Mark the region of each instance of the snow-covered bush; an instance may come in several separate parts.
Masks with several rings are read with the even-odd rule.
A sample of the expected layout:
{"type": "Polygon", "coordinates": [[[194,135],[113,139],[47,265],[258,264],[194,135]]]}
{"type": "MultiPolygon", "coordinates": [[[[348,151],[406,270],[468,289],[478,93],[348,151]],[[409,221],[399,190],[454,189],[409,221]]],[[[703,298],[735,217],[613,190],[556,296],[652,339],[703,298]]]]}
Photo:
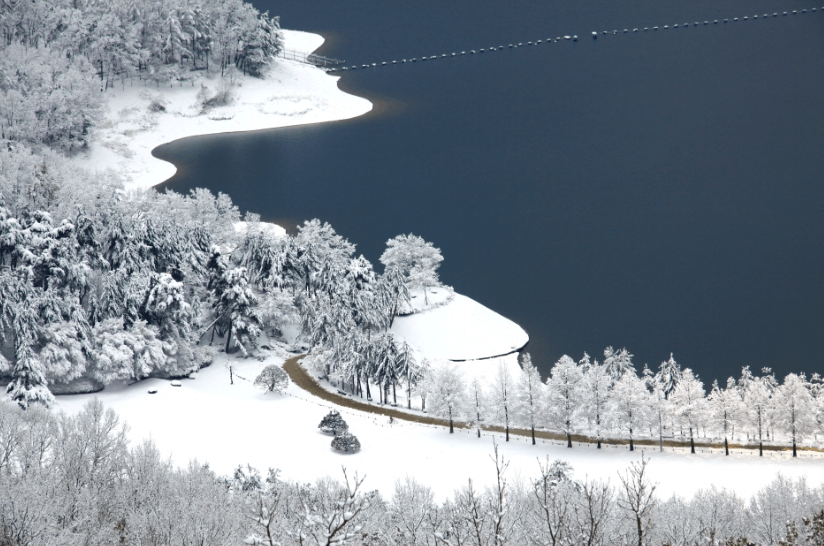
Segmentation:
{"type": "Polygon", "coordinates": [[[337,435],[348,430],[348,426],[337,410],[333,410],[323,418],[318,427],[322,432],[337,435]]]}
{"type": "Polygon", "coordinates": [[[335,437],[330,444],[335,450],[347,453],[357,453],[361,448],[360,442],[354,435],[347,431],[343,431],[335,435],[335,437]]]}
{"type": "Polygon", "coordinates": [[[275,392],[280,393],[285,390],[289,383],[289,378],[285,371],[278,365],[270,365],[265,367],[254,381],[254,385],[263,389],[269,392],[275,392]]]}

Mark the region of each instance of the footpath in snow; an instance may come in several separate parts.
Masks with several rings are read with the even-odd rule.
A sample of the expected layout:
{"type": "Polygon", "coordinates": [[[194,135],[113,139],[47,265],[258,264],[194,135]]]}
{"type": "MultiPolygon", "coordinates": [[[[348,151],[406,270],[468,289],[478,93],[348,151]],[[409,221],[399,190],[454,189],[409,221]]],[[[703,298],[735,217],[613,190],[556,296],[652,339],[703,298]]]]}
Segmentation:
{"type": "MultiPolygon", "coordinates": [[[[183,138],[200,135],[266,129],[352,118],[371,111],[372,105],[368,100],[345,93],[337,87],[337,78],[315,67],[293,61],[279,59],[270,67],[264,79],[243,76],[235,77],[232,93],[236,96],[231,104],[203,112],[197,98],[203,84],[209,96],[215,95],[222,85],[220,74],[215,72],[183,87],[157,86],[137,79],[106,91],[107,109],[105,117],[96,129],[95,140],[86,156],[77,158],[77,165],[92,170],[110,170],[124,177],[128,189],[146,188],[154,186],[173,176],[177,169],[171,164],[153,157],[150,152],[159,145],[183,138]]],[[[285,48],[309,53],[317,49],[325,41],[320,35],[284,29],[285,48]]]]}
{"type": "MultiPolygon", "coordinates": [[[[265,394],[250,384],[266,364],[282,364],[282,357],[271,355],[263,361],[220,355],[216,362],[174,388],[169,381],[154,379],[127,386],[111,387],[96,395],[57,396],[59,408],[75,415],[89,399],[96,396],[128,422],[133,444],[149,438],[178,466],[195,459],[208,463],[219,474],[229,474],[240,464],[249,463],[262,471],[270,467],[282,469],[285,477],[305,482],[328,476],[341,478],[340,467],[366,476],[365,488],[380,490],[385,497],[391,496],[395,481],[408,474],[432,488],[438,499],[444,500],[471,478],[477,489],[492,485],[495,475],[491,459],[494,438],[511,464],[507,476],[511,481],[526,481],[538,475],[537,459],[562,459],[573,465],[576,478],[601,478],[616,483],[620,472],[643,454],[622,449],[579,446],[569,449],[559,443],[540,443],[533,447],[526,437],[506,443],[499,434],[476,438],[471,430],[450,435],[445,428],[398,421],[391,425],[386,418],[336,406],[312,396],[291,384],[285,394],[265,394]],[[354,455],[342,455],[330,448],[331,437],[318,431],[317,424],[332,407],[338,409],[363,447],[354,455]],[[233,363],[235,383],[230,386],[227,362],[233,363]],[[148,394],[149,389],[157,389],[157,394],[148,394]]],[[[712,486],[733,490],[746,497],[772,481],[778,471],[790,479],[805,476],[811,486],[824,483],[824,465],[821,458],[792,458],[774,454],[760,459],[750,451],[725,457],[720,453],[688,455],[681,451],[660,453],[647,448],[643,453],[651,459],[649,471],[663,498],[673,494],[688,496],[712,486]]]]}

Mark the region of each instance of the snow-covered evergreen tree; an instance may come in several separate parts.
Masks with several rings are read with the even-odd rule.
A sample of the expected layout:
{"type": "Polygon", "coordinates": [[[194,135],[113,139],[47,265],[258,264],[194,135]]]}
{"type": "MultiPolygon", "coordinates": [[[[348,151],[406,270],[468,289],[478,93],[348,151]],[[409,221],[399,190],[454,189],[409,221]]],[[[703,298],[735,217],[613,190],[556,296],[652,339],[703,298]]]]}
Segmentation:
{"type": "Polygon", "coordinates": [[[763,456],[763,441],[767,426],[771,407],[770,392],[763,378],[756,377],[751,372],[748,366],[744,366],[738,384],[743,394],[744,406],[746,410],[746,422],[755,437],[758,438],[759,446],[759,456],[763,456]]]}
{"type": "Polygon", "coordinates": [[[660,364],[659,370],[656,374],[656,380],[661,386],[661,388],[666,398],[669,398],[680,380],[681,376],[681,370],[680,366],[675,360],[672,353],[671,354],[669,360],[660,364]]]}
{"type": "Polygon", "coordinates": [[[728,437],[731,433],[743,410],[742,401],[739,395],[734,378],[730,377],[727,382],[727,388],[723,389],[719,387],[717,380],[713,381],[712,389],[707,398],[707,410],[709,414],[709,420],[712,425],[723,434],[725,450],[725,455],[729,455],[728,437]]]}
{"type": "Polygon", "coordinates": [[[635,368],[632,362],[633,355],[628,352],[625,348],[616,351],[610,346],[604,350],[604,358],[603,365],[613,382],[617,382],[621,378],[629,371],[635,374],[635,368]]]}
{"type": "Polygon", "coordinates": [[[453,420],[458,419],[463,419],[467,409],[467,396],[465,383],[463,378],[453,363],[442,362],[433,368],[430,383],[431,390],[427,398],[429,403],[428,407],[431,413],[442,418],[448,418],[450,425],[450,433],[454,433],[453,420]]]}
{"type": "Polygon", "coordinates": [[[562,431],[567,436],[567,447],[572,448],[572,436],[576,427],[576,418],[580,411],[584,399],[583,386],[583,375],[575,360],[564,354],[553,367],[549,378],[546,383],[546,412],[547,422],[551,428],[562,431]]]}
{"type": "Polygon", "coordinates": [[[611,394],[611,417],[618,431],[624,432],[629,436],[630,444],[630,451],[634,450],[634,438],[637,432],[646,422],[649,405],[649,394],[641,380],[634,371],[628,371],[614,384],[611,394]]]}
{"type": "Polygon", "coordinates": [[[583,398],[581,408],[582,413],[586,416],[589,422],[593,424],[598,448],[600,450],[604,426],[607,422],[607,416],[610,398],[610,390],[612,381],[604,366],[596,360],[584,371],[582,387],[583,398]]]}
{"type": "Polygon", "coordinates": [[[532,444],[535,445],[535,428],[541,416],[541,409],[544,393],[540,374],[533,364],[529,353],[521,353],[521,369],[516,390],[516,413],[518,424],[531,428],[532,444]]]}
{"type": "Polygon", "coordinates": [[[693,373],[691,369],[687,368],[682,371],[680,380],[672,393],[671,397],[675,413],[681,424],[688,427],[690,439],[691,453],[695,453],[694,438],[694,432],[701,416],[701,412],[704,411],[705,395],[703,384],[693,373]]]}
{"type": "Polygon", "coordinates": [[[482,423],[488,419],[488,405],[482,379],[476,376],[469,381],[467,396],[468,408],[467,412],[468,418],[468,424],[476,429],[477,437],[480,438],[481,434],[482,423]]]}
{"type": "Polygon", "coordinates": [[[428,304],[427,288],[440,286],[437,271],[443,259],[440,250],[434,247],[432,243],[427,242],[421,237],[410,234],[408,235],[399,235],[387,241],[387,248],[381,256],[380,261],[388,268],[396,268],[403,275],[410,290],[418,288],[423,290],[426,303],[428,304]]]}
{"type": "Polygon", "coordinates": [[[509,432],[510,422],[514,415],[514,411],[516,396],[516,386],[505,362],[501,359],[495,372],[489,394],[489,398],[495,420],[504,423],[506,437],[506,441],[509,441],[509,432]]]}
{"type": "Polygon", "coordinates": [[[791,437],[793,449],[793,457],[797,456],[796,444],[806,435],[812,433],[815,427],[815,406],[805,376],[791,373],[785,377],[783,383],[777,390],[776,402],[776,424],[791,437]]]}

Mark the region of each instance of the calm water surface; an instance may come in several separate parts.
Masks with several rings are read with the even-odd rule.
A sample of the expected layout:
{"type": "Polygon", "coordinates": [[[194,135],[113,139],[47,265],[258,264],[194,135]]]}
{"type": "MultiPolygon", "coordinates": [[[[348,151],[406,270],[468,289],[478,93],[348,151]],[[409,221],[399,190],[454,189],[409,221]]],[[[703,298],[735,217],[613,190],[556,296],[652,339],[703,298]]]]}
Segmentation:
{"type": "Polygon", "coordinates": [[[724,0],[681,2],[638,0],[572,2],[496,1],[258,0],[255,6],[282,16],[282,26],[317,32],[329,38],[320,52],[357,65],[577,34],[582,40],[344,74],[340,86],[375,102],[375,112],[358,119],[305,127],[187,139],[157,148],[156,154],[179,165],[179,173],[165,185],[179,192],[200,186],[230,194],[240,207],[291,227],[314,216],[329,222],[375,264],[389,237],[414,231],[443,250],[442,281],[521,324],[532,337],[528,348],[545,373],[562,354],[600,356],[605,345],[627,346],[638,365],[655,367],[673,351],[680,364],[694,368],[706,380],[738,373],[742,365],[773,367],[780,376],[791,371],[824,372],[820,347],[824,328],[824,153],[824,13],[799,13],[813,4],[800,1],[724,0]],[[590,39],[590,31],[676,24],[680,28],[590,39]],[[726,18],[731,23],[684,28],[682,23],[726,18]],[[762,13],[795,9],[799,14],[762,20],[762,13]]]}

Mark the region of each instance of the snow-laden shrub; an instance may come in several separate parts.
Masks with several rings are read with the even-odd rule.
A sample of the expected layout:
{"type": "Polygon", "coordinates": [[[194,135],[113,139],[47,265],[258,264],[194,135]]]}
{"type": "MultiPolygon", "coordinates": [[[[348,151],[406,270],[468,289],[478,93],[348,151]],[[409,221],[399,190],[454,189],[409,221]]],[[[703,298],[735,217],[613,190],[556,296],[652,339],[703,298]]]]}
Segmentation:
{"type": "Polygon", "coordinates": [[[254,381],[254,385],[263,389],[269,392],[276,392],[280,393],[285,390],[289,383],[289,379],[287,374],[280,366],[274,365],[270,365],[265,367],[254,381]]]}
{"type": "Polygon", "coordinates": [[[318,427],[323,432],[337,435],[344,433],[348,430],[348,425],[341,416],[338,411],[333,410],[323,418],[318,427]]]}
{"type": "Polygon", "coordinates": [[[360,443],[354,435],[347,431],[342,431],[341,433],[337,434],[330,444],[335,450],[347,453],[355,453],[359,451],[361,447],[360,443]]]}

